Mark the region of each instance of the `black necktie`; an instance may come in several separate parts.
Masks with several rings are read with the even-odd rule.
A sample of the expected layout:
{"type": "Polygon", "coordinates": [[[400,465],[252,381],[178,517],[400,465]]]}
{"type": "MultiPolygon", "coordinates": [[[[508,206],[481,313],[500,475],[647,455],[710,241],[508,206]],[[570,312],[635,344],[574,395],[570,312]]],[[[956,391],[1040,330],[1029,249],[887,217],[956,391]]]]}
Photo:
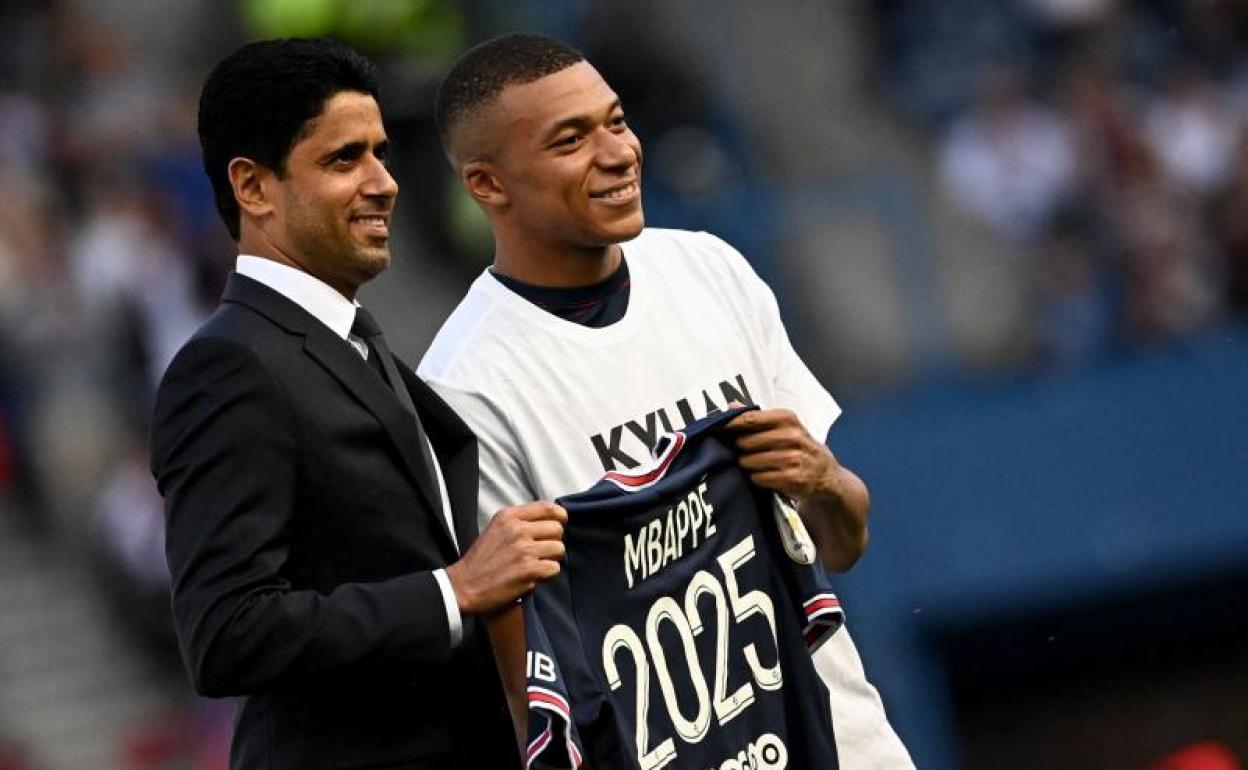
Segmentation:
{"type": "Polygon", "coordinates": [[[385,369],[379,349],[385,349],[384,338],[380,329],[372,315],[364,307],[357,307],[355,318],[349,334],[364,341],[368,349],[367,363],[383,381],[390,386],[392,390],[397,390],[385,369]]]}
{"type": "Polygon", "coordinates": [[[430,445],[407,387],[398,371],[380,328],[371,314],[361,306],[357,306],[355,318],[350,333],[366,342],[369,348],[368,362],[395,394],[411,415],[419,435],[418,442],[426,470],[432,483],[431,488],[440,509],[440,493],[435,471],[436,465],[430,449],[430,445]]]}

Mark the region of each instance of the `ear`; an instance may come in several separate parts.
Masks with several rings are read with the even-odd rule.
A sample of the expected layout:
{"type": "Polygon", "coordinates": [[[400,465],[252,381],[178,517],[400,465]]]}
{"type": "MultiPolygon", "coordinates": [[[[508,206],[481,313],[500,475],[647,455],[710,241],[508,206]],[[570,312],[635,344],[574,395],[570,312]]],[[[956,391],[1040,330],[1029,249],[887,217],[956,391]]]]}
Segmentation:
{"type": "Polygon", "coordinates": [[[260,218],[272,212],[273,208],[272,196],[273,192],[271,180],[275,179],[273,172],[266,167],[248,158],[238,157],[231,160],[227,172],[237,202],[241,212],[253,218],[260,218]]]}
{"type": "Polygon", "coordinates": [[[481,160],[474,160],[465,164],[460,171],[461,180],[473,199],[487,209],[496,209],[506,206],[509,202],[509,196],[495,167],[487,161],[481,160]]]}

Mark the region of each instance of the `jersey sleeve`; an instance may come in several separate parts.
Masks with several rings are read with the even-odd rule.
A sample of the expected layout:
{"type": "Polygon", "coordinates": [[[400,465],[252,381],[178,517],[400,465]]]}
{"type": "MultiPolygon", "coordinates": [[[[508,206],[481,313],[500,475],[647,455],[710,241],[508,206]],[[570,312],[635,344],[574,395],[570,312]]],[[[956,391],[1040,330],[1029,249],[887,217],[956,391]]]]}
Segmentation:
{"type": "Polygon", "coordinates": [[[820,440],[826,440],[829,429],[842,412],[839,404],[814,376],[792,345],[782,318],[777,300],[771,288],[761,279],[748,262],[735,248],[713,235],[704,234],[726,261],[749,309],[749,316],[754,324],[755,341],[771,375],[775,402],[758,404],[765,408],[786,408],[794,411],[811,434],[820,440]]]}
{"type": "Polygon", "coordinates": [[[527,748],[525,754],[525,766],[534,770],[573,770],[582,764],[581,742],[573,717],[567,685],[561,672],[556,652],[551,644],[536,610],[536,597],[531,596],[525,600],[523,609],[526,646],[526,683],[528,710],[527,748]]]}
{"type": "Polygon", "coordinates": [[[795,567],[794,571],[799,590],[795,595],[801,599],[800,614],[804,621],[803,636],[808,649],[814,653],[843,626],[844,616],[839,599],[831,589],[821,568],[817,565],[795,567]]]}
{"type": "Polygon", "coordinates": [[[813,653],[843,625],[844,615],[839,599],[833,591],[827,573],[815,557],[814,548],[796,510],[778,495],[770,494],[776,532],[774,556],[787,572],[787,581],[792,588],[787,595],[793,599],[793,611],[801,623],[803,637],[808,650],[813,653]]]}

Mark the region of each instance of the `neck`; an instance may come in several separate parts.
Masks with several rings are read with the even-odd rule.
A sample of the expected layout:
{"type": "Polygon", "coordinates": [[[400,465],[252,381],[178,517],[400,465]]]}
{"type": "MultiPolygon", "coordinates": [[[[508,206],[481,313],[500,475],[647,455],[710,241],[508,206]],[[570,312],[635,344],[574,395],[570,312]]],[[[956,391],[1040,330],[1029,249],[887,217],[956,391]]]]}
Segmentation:
{"type": "Polygon", "coordinates": [[[271,240],[251,234],[244,230],[238,243],[240,253],[267,259],[287,266],[308,274],[329,286],[350,301],[354,301],[358,285],[348,285],[317,273],[310,269],[297,258],[289,254],[271,240]]]}
{"type": "Polygon", "coordinates": [[[496,249],[493,266],[495,272],[522,282],[536,286],[557,288],[586,286],[598,283],[610,277],[619,267],[622,257],[622,250],[616,243],[608,246],[564,251],[559,253],[536,253],[528,251],[511,251],[500,247],[496,249]]]}

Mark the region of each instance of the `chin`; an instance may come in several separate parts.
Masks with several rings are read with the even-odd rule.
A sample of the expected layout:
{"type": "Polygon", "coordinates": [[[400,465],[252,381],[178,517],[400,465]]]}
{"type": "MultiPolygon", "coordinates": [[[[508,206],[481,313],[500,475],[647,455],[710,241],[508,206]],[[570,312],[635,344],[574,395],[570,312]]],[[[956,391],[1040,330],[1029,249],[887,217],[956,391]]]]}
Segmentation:
{"type": "Polygon", "coordinates": [[[619,229],[623,237],[619,238],[620,241],[631,240],[637,237],[645,227],[644,218],[639,211],[638,215],[627,223],[623,223],[619,229]]]}
{"type": "Polygon", "coordinates": [[[614,244],[634,239],[644,230],[644,216],[639,209],[634,215],[613,223],[603,230],[603,240],[608,244],[614,244]]]}
{"type": "Polygon", "coordinates": [[[381,273],[389,267],[391,260],[391,255],[388,247],[364,247],[357,251],[357,263],[363,272],[371,278],[381,273]]]}

